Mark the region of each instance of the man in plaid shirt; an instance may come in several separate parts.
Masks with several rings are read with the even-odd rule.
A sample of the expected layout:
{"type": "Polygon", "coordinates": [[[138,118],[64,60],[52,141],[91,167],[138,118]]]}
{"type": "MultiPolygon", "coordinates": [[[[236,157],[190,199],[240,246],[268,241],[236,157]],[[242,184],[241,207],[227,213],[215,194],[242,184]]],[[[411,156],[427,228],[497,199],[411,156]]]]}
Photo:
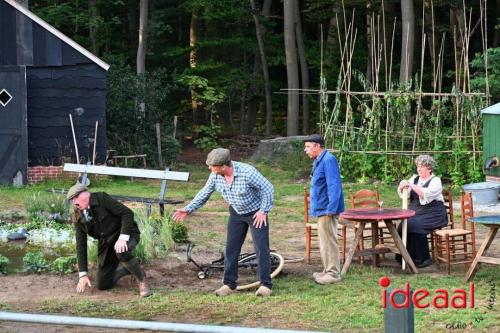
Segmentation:
{"type": "Polygon", "coordinates": [[[226,296],[236,291],[238,272],[238,259],[249,227],[250,228],[259,263],[258,275],[261,285],[257,291],[255,296],[270,296],[272,292],[272,283],[270,273],[269,227],[267,216],[273,205],[274,188],[272,184],[259,172],[252,166],[241,162],[231,161],[229,149],[219,148],[213,150],[208,154],[206,163],[211,173],[205,185],[188,205],[181,209],[177,209],[173,214],[173,220],[182,221],[191,213],[204,205],[214,191],[220,192],[225,200],[229,205],[229,212],[230,216],[228,221],[223,286],[215,291],[216,296],[226,296]]]}

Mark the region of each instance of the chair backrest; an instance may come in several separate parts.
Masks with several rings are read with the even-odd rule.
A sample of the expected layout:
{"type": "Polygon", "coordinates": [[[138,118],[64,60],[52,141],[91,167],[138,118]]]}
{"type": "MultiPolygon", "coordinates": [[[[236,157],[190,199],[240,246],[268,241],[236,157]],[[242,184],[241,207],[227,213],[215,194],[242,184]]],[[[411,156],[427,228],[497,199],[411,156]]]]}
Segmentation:
{"type": "MultiPolygon", "coordinates": [[[[463,192],[462,190],[460,197],[460,201],[462,220],[462,228],[467,230],[467,225],[468,219],[474,216],[473,209],[473,205],[472,194],[469,192],[463,192]]],[[[474,231],[474,223],[470,223],[471,227],[471,231],[474,231]]]]}
{"type": "Polygon", "coordinates": [[[306,224],[309,223],[309,210],[310,198],[308,190],[307,192],[307,187],[304,187],[304,220],[306,224]]]}
{"type": "Polygon", "coordinates": [[[353,194],[350,190],[350,200],[351,208],[376,208],[380,207],[379,202],[379,192],[366,189],[362,189],[353,194]]]}
{"type": "Polygon", "coordinates": [[[447,188],[449,189],[443,189],[442,193],[444,200],[444,205],[446,208],[447,213],[448,217],[448,224],[453,230],[454,226],[454,222],[453,201],[453,196],[451,188],[447,188]]]}

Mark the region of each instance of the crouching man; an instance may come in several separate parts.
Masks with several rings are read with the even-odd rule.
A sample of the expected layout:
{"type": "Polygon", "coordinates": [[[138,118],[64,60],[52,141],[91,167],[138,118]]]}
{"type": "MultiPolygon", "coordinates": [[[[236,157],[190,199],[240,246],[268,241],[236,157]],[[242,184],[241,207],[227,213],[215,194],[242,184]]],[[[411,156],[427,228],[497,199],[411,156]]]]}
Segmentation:
{"type": "Polygon", "coordinates": [[[98,268],[96,285],[99,290],[111,289],[121,277],[131,274],[138,280],[140,297],[148,297],[151,293],[147,283],[145,274],[137,258],[131,253],[140,241],[140,232],[134,218],[134,214],[130,209],[103,192],[91,193],[85,185],[78,183],[69,189],[67,196],[74,208],[72,219],[76,235],[76,246],[79,271],[79,280],[76,288],[78,293],[84,292],[87,286],[92,286],[88,275],[87,244],[87,235],[98,240],[98,268]]]}

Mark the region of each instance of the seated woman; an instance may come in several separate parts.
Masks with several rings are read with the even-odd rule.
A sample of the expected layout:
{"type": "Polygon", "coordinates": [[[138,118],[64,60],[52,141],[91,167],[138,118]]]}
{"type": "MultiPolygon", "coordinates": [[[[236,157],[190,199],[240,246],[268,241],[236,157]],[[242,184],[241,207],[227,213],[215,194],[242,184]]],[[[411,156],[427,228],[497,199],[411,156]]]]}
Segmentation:
{"type": "MultiPolygon", "coordinates": [[[[427,267],[433,263],[429,253],[429,247],[427,235],[437,229],[439,229],[446,225],[448,221],[446,209],[443,203],[444,199],[442,195],[442,184],[440,178],[433,174],[435,163],[434,159],[428,155],[420,155],[415,160],[418,175],[414,175],[408,180],[402,180],[398,187],[398,193],[401,198],[403,197],[403,189],[408,187],[409,203],[409,208],[416,212],[415,216],[408,219],[407,226],[407,249],[415,264],[419,268],[427,267]]],[[[401,235],[401,223],[398,228],[398,231],[401,235]]]]}

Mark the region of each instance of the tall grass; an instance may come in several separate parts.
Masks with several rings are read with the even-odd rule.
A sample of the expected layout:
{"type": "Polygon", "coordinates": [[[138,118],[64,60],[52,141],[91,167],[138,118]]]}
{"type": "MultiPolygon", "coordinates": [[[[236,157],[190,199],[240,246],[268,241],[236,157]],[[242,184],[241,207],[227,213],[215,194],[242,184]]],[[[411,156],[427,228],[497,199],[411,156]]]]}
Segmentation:
{"type": "Polygon", "coordinates": [[[134,254],[143,262],[160,257],[165,256],[172,247],[174,243],[171,226],[170,216],[170,212],[166,212],[165,216],[153,215],[148,217],[145,209],[138,209],[134,211],[135,215],[135,219],[141,232],[141,240],[134,250],[134,254]]]}

